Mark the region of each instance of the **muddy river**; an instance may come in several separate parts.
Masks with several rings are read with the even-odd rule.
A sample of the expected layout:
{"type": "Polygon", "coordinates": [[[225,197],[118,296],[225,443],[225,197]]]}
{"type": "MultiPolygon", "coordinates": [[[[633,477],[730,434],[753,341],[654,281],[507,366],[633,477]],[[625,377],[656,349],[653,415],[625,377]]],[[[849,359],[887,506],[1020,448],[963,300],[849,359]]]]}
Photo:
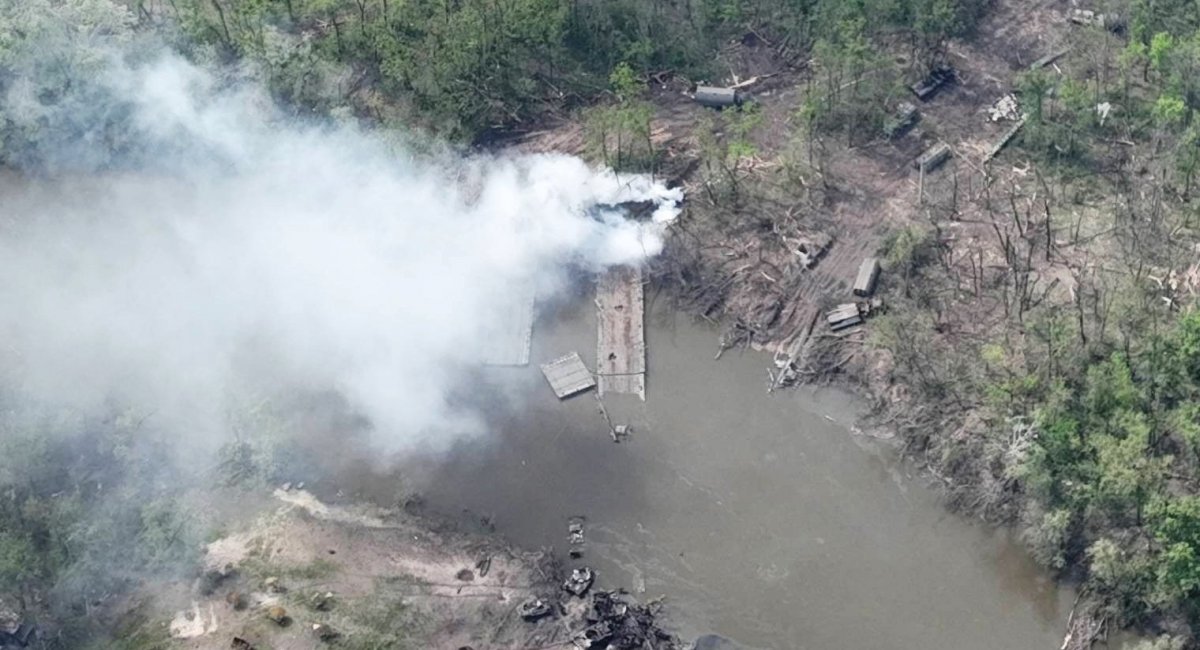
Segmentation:
{"type": "Polygon", "coordinates": [[[489,409],[497,435],[460,445],[444,463],[406,470],[432,507],[447,512],[468,511],[493,518],[499,533],[524,546],[565,548],[567,517],[586,515],[588,543],[584,561],[597,569],[602,586],[623,586],[648,598],[666,594],[671,616],[685,636],[712,631],[752,647],[821,650],[963,650],[1059,648],[1071,601],[1007,537],[948,513],[919,477],[909,477],[885,444],[852,432],[857,403],[834,389],[766,392],[766,355],[734,351],[714,362],[715,331],[659,308],[647,321],[648,401],[609,395],[604,401],[614,421],[634,425],[630,441],[613,444],[591,393],[559,403],[545,384],[535,364],[576,349],[591,366],[595,355],[594,316],[587,299],[537,324],[530,368],[489,370],[523,397],[498,401],[489,409]]]}

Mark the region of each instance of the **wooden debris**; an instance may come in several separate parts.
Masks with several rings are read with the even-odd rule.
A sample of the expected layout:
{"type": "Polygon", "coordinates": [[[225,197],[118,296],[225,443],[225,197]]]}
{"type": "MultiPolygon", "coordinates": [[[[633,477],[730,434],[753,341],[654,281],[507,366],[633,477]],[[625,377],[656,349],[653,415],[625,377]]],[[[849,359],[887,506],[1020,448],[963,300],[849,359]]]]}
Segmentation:
{"type": "Polygon", "coordinates": [[[1030,66],[1030,70],[1037,70],[1051,64],[1069,52],[1071,48],[1064,48],[1050,53],[1034,61],[1030,66]]]}
{"type": "Polygon", "coordinates": [[[763,75],[753,76],[730,87],[731,89],[736,90],[747,87],[765,79],[775,76],[778,73],[769,73],[763,75]]]}

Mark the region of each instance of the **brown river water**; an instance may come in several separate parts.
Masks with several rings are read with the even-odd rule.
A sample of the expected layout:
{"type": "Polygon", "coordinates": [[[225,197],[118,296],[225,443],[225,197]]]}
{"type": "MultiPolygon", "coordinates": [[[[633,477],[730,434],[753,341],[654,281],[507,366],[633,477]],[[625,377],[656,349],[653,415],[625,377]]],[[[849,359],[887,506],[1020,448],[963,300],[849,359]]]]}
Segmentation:
{"type": "Polygon", "coordinates": [[[614,422],[633,425],[632,439],[614,445],[590,392],[559,403],[545,384],[535,364],[576,349],[593,368],[596,334],[590,300],[585,299],[537,322],[531,366],[517,369],[489,369],[488,374],[520,397],[496,400],[488,406],[495,434],[458,445],[447,458],[402,470],[430,507],[448,513],[468,512],[493,519],[498,532],[520,545],[565,551],[567,518],[587,516],[587,545],[583,562],[596,568],[601,586],[627,588],[645,598],[666,595],[669,617],[685,637],[714,631],[750,647],[815,650],[877,650],[1052,649],[1060,647],[1073,594],[1056,586],[1007,535],[948,513],[934,492],[898,460],[889,446],[849,430],[860,413],[853,397],[830,388],[766,392],[769,356],[732,350],[715,362],[716,331],[665,309],[652,309],[647,319],[648,399],[607,395],[604,401],[614,422]]]}

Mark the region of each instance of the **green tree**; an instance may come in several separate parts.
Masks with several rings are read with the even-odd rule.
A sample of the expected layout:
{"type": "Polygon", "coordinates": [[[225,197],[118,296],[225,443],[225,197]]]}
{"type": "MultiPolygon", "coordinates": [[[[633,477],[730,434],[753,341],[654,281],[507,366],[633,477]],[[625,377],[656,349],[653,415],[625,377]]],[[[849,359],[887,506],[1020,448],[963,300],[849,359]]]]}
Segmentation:
{"type": "Polygon", "coordinates": [[[656,154],[652,138],[653,107],[642,98],[646,87],[644,82],[638,78],[629,64],[621,63],[613,69],[609,79],[611,90],[616,99],[615,103],[594,108],[587,112],[585,124],[591,148],[597,152],[606,165],[621,171],[653,171],[656,164],[656,154]]]}
{"type": "Polygon", "coordinates": [[[1152,505],[1148,514],[1155,539],[1162,547],[1157,574],[1160,596],[1170,602],[1178,602],[1195,594],[1200,587],[1200,497],[1193,496],[1160,499],[1152,505]]]}
{"type": "Polygon", "coordinates": [[[1144,506],[1158,491],[1164,483],[1166,471],[1170,463],[1170,458],[1154,456],[1149,447],[1150,427],[1144,414],[1133,411],[1117,411],[1113,416],[1116,422],[1113,428],[1115,435],[1106,434],[1091,436],[1089,440],[1096,450],[1096,462],[1097,480],[1095,486],[1095,503],[1115,516],[1122,519],[1132,513],[1135,525],[1141,525],[1144,506]]]}

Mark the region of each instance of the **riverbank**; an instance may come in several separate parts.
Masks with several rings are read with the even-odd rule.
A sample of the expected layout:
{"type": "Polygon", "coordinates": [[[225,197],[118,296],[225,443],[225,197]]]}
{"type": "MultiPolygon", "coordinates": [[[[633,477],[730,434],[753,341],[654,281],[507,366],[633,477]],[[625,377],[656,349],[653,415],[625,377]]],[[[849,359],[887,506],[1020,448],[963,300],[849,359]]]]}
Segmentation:
{"type": "MultiPolygon", "coordinates": [[[[713,632],[757,648],[896,647],[962,648],[1058,647],[1072,600],[1006,535],[946,514],[937,494],[895,457],[893,446],[853,431],[863,406],[843,391],[804,388],[768,394],[769,355],[733,349],[714,362],[719,330],[669,308],[665,294],[649,292],[647,400],[607,395],[603,403],[614,422],[632,427],[632,437],[614,445],[591,394],[559,402],[535,368],[490,370],[493,381],[522,396],[515,401],[497,397],[482,401],[492,434],[486,439],[461,443],[443,458],[415,458],[386,475],[360,475],[347,491],[382,496],[400,479],[436,511],[460,516],[466,511],[526,549],[550,546],[565,554],[564,520],[582,515],[587,521],[586,564],[598,569],[599,582],[606,587],[624,586],[641,598],[664,597],[664,614],[686,639],[713,632]]],[[[595,348],[594,309],[585,286],[575,301],[549,309],[535,325],[533,363],[576,349],[589,365],[595,348]]]]}
{"type": "Polygon", "coordinates": [[[522,551],[495,536],[465,531],[460,522],[419,513],[415,505],[402,509],[324,503],[305,489],[286,485],[274,491],[275,507],[206,545],[199,577],[194,583],[157,584],[132,597],[133,609],[121,617],[119,647],[213,649],[289,648],[311,650],[327,647],[358,648],[520,648],[587,647],[590,642],[622,648],[642,648],[647,641],[664,650],[686,646],[656,622],[660,604],[640,602],[624,592],[600,590],[591,575],[566,570],[553,553],[522,551]]]}

